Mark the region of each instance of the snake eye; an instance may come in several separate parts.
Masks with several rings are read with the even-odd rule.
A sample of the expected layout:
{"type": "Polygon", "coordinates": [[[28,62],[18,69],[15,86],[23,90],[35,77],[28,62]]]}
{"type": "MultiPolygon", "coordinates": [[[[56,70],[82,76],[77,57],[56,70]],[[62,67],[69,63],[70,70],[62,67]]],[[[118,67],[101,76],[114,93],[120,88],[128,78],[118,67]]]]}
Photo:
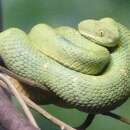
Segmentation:
{"type": "Polygon", "coordinates": [[[101,30],[100,32],[100,36],[103,37],[104,35],[104,31],[101,30]]]}
{"type": "Polygon", "coordinates": [[[105,32],[102,30],[100,29],[96,32],[97,36],[102,37],[106,36],[105,35],[105,32]]]}
{"type": "Polygon", "coordinates": [[[104,37],[105,34],[103,30],[99,30],[99,33],[98,33],[100,37],[104,37]]]}

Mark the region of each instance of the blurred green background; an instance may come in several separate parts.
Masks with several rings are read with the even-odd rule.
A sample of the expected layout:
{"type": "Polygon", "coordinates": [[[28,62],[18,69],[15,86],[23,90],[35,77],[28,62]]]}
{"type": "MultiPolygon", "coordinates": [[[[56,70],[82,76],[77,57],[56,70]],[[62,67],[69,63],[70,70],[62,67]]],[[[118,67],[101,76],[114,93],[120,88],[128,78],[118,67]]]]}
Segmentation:
{"type": "MultiPolygon", "coordinates": [[[[56,26],[67,25],[76,27],[79,21],[90,18],[96,18],[98,19],[104,17],[111,17],[115,19],[130,28],[130,0],[4,0],[2,1],[3,13],[3,19],[4,29],[6,29],[13,26],[14,27],[18,27],[22,29],[22,30],[29,31],[32,27],[33,26],[38,23],[47,23],[55,27],[56,26]]],[[[78,111],[74,109],[68,110],[70,109],[65,109],[51,105],[47,105],[49,106],[44,106],[45,109],[60,119],[69,124],[73,126],[76,126],[80,124],[85,118],[86,114],[78,111]]],[[[129,126],[118,121],[114,119],[100,115],[98,115],[92,124],[87,130],[126,130],[130,129],[130,126],[129,126]]],[[[34,112],[34,115],[39,124],[42,129],[47,130],[58,130],[58,128],[47,120],[40,116],[38,113],[34,112]]],[[[126,103],[119,108],[115,110],[114,111],[114,112],[130,118],[130,101],[129,99],[126,103]]]]}

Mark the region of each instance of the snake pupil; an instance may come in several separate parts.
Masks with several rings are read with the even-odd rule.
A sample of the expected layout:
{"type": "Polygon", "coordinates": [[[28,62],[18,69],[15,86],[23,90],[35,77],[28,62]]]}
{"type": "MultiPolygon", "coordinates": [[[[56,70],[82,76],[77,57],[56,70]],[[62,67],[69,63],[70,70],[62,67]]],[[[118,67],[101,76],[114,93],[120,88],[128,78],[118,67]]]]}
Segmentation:
{"type": "Polygon", "coordinates": [[[104,33],[101,29],[100,34],[100,36],[103,37],[104,35],[104,33]]]}

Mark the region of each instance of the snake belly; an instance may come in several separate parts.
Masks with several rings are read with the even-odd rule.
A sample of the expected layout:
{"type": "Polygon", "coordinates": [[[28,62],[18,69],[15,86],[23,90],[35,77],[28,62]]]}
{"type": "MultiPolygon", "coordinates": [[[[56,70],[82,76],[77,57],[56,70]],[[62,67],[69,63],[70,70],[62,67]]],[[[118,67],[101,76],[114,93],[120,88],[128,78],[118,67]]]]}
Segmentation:
{"type": "Polygon", "coordinates": [[[82,111],[93,113],[101,113],[112,110],[123,103],[129,97],[130,91],[130,33],[128,29],[122,25],[118,24],[120,34],[120,38],[118,47],[111,54],[111,60],[107,68],[103,74],[99,75],[90,75],[78,72],[79,71],[72,70],[59,63],[53,59],[46,55],[38,51],[33,44],[30,44],[31,42],[30,38],[22,31],[18,29],[14,28],[5,31],[0,34],[0,55],[9,69],[20,76],[34,80],[36,83],[40,83],[41,85],[45,85],[59,97],[68,103],[82,111]]]}

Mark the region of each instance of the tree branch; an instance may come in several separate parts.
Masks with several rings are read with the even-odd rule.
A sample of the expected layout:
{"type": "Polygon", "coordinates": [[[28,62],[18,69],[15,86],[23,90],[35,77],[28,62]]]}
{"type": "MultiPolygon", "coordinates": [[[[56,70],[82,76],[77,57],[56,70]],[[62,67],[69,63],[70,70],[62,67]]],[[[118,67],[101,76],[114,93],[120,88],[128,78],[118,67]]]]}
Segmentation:
{"type": "Polygon", "coordinates": [[[95,114],[88,114],[88,115],[85,121],[78,127],[77,126],[77,130],[84,130],[90,126],[95,117],[95,114]]]}
{"type": "MultiPolygon", "coordinates": [[[[40,113],[49,120],[60,127],[62,130],[77,130],[71,127],[65,123],[61,121],[55,117],[51,115],[42,108],[38,106],[38,105],[33,102],[28,98],[22,95],[23,98],[27,104],[28,105],[32,108],[40,113]]],[[[37,85],[38,86],[35,82],[21,77],[19,76],[18,76],[12,72],[5,68],[1,66],[0,67],[0,71],[5,73],[11,76],[12,77],[13,77],[23,82],[29,84],[31,84],[31,86],[37,85]]],[[[127,123],[125,124],[130,124],[130,121],[126,118],[116,114],[109,112],[105,113],[102,113],[103,115],[107,115],[108,116],[116,119],[121,121],[122,122],[127,123]]],[[[45,91],[48,91],[49,92],[46,88],[45,91]]],[[[2,86],[4,85],[0,83],[2,86]]],[[[13,84],[14,86],[15,88],[15,84],[13,84]]],[[[15,81],[19,82],[17,80],[15,81]]],[[[14,128],[13,130],[15,130],[14,128]]]]}
{"type": "Polygon", "coordinates": [[[30,99],[23,95],[23,98],[24,100],[30,107],[38,112],[46,118],[61,128],[61,130],[77,130],[73,128],[68,125],[60,120],[53,116],[42,108],[40,107],[35,103],[30,100],[30,99]]]}
{"type": "MultiPolygon", "coordinates": [[[[61,128],[61,130],[77,130],[75,129],[63,122],[58,119],[50,114],[42,108],[40,107],[32,101],[27,97],[22,94],[20,94],[28,106],[29,106],[40,113],[49,120],[61,128]]],[[[11,76],[9,79],[9,77],[3,74],[4,75],[0,74],[0,79],[2,79],[5,83],[6,81],[6,83],[8,86],[8,89],[7,87],[7,86],[4,87],[6,87],[8,90],[8,92],[10,87],[12,91],[13,88],[13,94],[16,93],[17,90],[14,91],[15,87],[16,88],[18,87],[15,85],[19,83],[20,86],[21,84],[16,80],[15,82],[8,81],[10,80],[8,79],[13,80],[11,76]]]]}
{"type": "Polygon", "coordinates": [[[3,127],[7,130],[40,130],[39,128],[35,128],[29,121],[30,120],[25,119],[20,113],[18,113],[16,109],[12,104],[8,96],[7,96],[8,94],[6,90],[1,87],[0,88],[0,122],[3,127]]]}
{"type": "Polygon", "coordinates": [[[15,96],[19,102],[23,109],[28,118],[33,125],[38,128],[38,126],[34,118],[33,117],[33,116],[26,104],[19,93],[14,86],[11,81],[13,80],[10,80],[10,77],[4,74],[1,74],[0,72],[0,79],[6,83],[9,88],[9,90],[10,88],[12,92],[15,96]]]}
{"type": "Polygon", "coordinates": [[[130,120],[124,117],[111,112],[106,112],[108,113],[104,113],[102,114],[110,117],[111,117],[120,121],[129,125],[130,125],[130,120]]]}

